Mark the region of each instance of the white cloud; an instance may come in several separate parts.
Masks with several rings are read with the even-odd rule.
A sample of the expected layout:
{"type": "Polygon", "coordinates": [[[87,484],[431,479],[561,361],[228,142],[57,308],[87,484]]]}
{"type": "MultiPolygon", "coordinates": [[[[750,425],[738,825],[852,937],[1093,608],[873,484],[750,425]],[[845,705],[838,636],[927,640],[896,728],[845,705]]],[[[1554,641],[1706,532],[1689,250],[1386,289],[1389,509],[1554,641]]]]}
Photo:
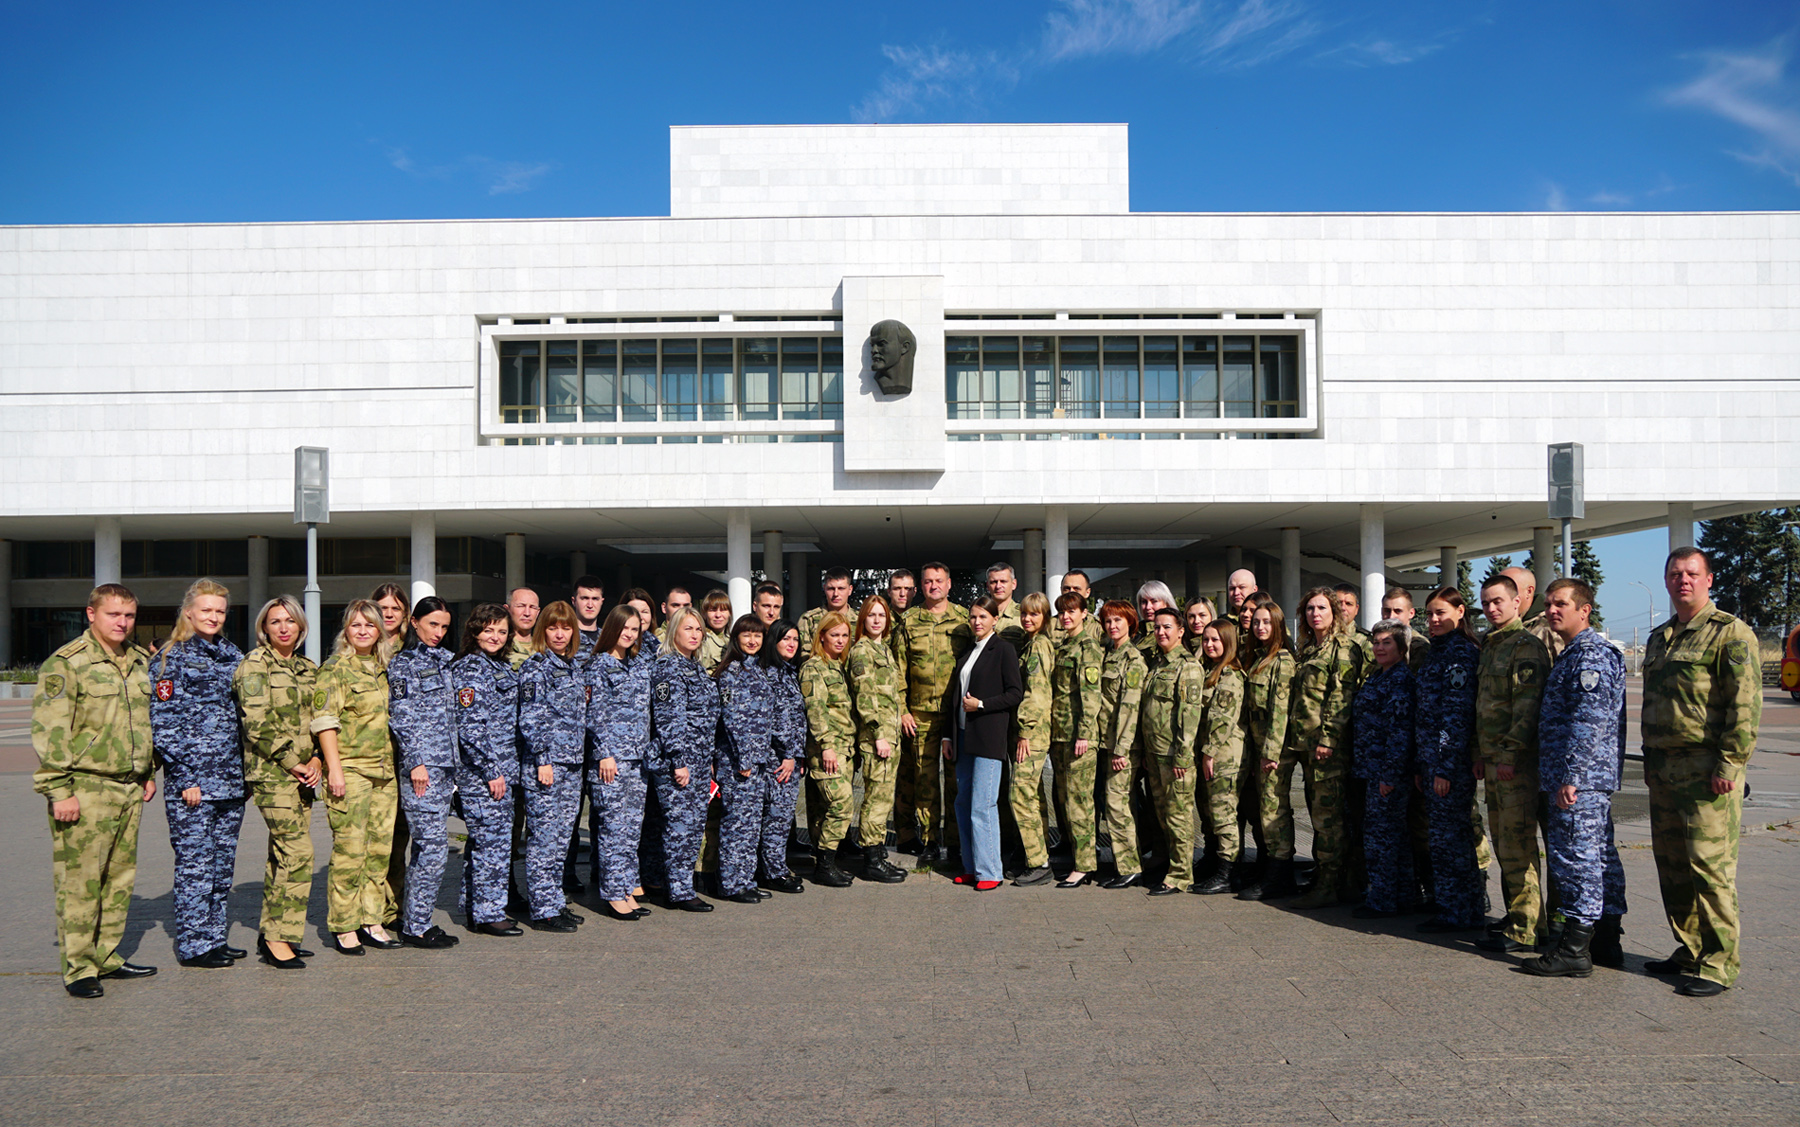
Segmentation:
{"type": "Polygon", "coordinates": [[[1559,184],[1552,182],[1548,184],[1542,210],[1559,212],[1568,210],[1568,203],[1565,191],[1559,184]]]}
{"type": "Polygon", "coordinates": [[[1739,52],[1713,51],[1699,56],[1703,63],[1701,75],[1665,95],[1670,104],[1695,107],[1717,115],[1746,130],[1760,140],[1762,146],[1754,151],[1727,150],[1731,155],[1751,165],[1773,170],[1800,185],[1800,114],[1795,91],[1785,73],[1790,54],[1785,37],[1768,44],[1759,51],[1739,52]]]}
{"type": "Polygon", "coordinates": [[[992,52],[977,53],[933,46],[921,48],[888,45],[881,48],[890,65],[877,87],[851,111],[858,121],[881,122],[922,111],[932,104],[955,101],[980,103],[991,88],[1010,86],[1018,80],[1018,68],[992,52]]]}
{"type": "Polygon", "coordinates": [[[1195,0],[1062,0],[1061,9],[1047,16],[1040,50],[1044,59],[1052,62],[1083,57],[1116,54],[1141,55],[1155,51],[1201,24],[1206,14],[1206,4],[1195,0]]]}
{"type": "Polygon", "coordinates": [[[530,190],[536,182],[556,167],[553,163],[543,162],[529,164],[518,162],[495,162],[482,158],[471,158],[473,162],[485,168],[487,173],[489,195],[516,194],[530,190]]]}
{"type": "Polygon", "coordinates": [[[500,161],[481,154],[467,155],[460,160],[441,164],[420,164],[406,147],[386,145],[371,137],[371,143],[380,145],[387,164],[399,172],[418,180],[452,181],[474,179],[485,187],[488,195],[517,194],[530,190],[540,180],[558,167],[554,162],[500,161]]]}
{"type": "Polygon", "coordinates": [[[1352,66],[1362,67],[1404,65],[1415,61],[1441,50],[1448,41],[1442,38],[1430,41],[1414,43],[1403,43],[1384,38],[1369,38],[1344,44],[1321,53],[1319,58],[1336,60],[1352,66]]]}
{"type": "Polygon", "coordinates": [[[1592,203],[1605,206],[1620,207],[1629,206],[1633,201],[1633,197],[1628,194],[1609,191],[1604,189],[1595,192],[1588,196],[1588,201],[1592,203]]]}

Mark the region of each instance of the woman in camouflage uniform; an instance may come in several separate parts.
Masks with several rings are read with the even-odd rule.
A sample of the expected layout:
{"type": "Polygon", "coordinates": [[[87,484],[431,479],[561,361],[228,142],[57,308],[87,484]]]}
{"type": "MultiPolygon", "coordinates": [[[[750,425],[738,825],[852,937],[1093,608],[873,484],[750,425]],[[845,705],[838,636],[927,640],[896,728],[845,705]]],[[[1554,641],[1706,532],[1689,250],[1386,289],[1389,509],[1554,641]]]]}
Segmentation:
{"type": "Polygon", "coordinates": [[[1301,764],[1313,827],[1315,874],[1311,889],[1293,903],[1296,908],[1315,908],[1358,899],[1361,891],[1351,887],[1350,837],[1345,806],[1350,765],[1350,721],[1352,697],[1360,686],[1361,646],[1349,623],[1337,616],[1333,588],[1319,587],[1309,590],[1302,599],[1302,640],[1291,697],[1287,753],[1301,764]]]}
{"type": "Polygon", "coordinates": [[[864,794],[859,821],[859,840],[864,879],[881,883],[901,883],[906,873],[887,861],[886,844],[887,826],[893,806],[901,741],[900,717],[905,690],[905,676],[894,653],[889,635],[896,618],[884,596],[874,595],[865,600],[857,617],[856,640],[848,652],[846,667],[856,733],[856,756],[863,778],[864,794]]]}
{"type": "Polygon", "coordinates": [[[375,603],[361,600],[349,604],[332,654],[318,674],[311,728],[325,760],[328,821],[333,837],[328,883],[328,924],[337,951],[360,957],[366,945],[387,950],[401,945],[382,926],[397,913],[386,883],[398,797],[394,750],[389,725],[389,694],[381,611],[375,603]]]}
{"type": "Polygon", "coordinates": [[[1147,667],[1142,651],[1131,642],[1138,618],[1130,604],[1115,600],[1103,605],[1100,618],[1110,646],[1101,668],[1101,704],[1099,712],[1099,743],[1096,766],[1099,778],[1097,804],[1104,812],[1112,844],[1116,875],[1102,887],[1119,890],[1142,883],[1135,820],[1131,811],[1130,792],[1135,774],[1139,709],[1147,667]]]}
{"type": "Polygon", "coordinates": [[[256,618],[255,631],[261,643],[238,665],[232,682],[244,735],[244,770],[251,797],[264,818],[269,836],[258,944],[261,960],[283,969],[300,969],[311,952],[296,946],[303,937],[312,880],[313,848],[310,832],[311,810],[324,769],[309,735],[317,667],[297,650],[308,630],[304,612],[293,596],[281,595],[265,604],[256,618]]]}
{"type": "Polygon", "coordinates": [[[1021,842],[1026,868],[1013,882],[1019,886],[1037,885],[1052,878],[1044,829],[1049,819],[1042,775],[1051,744],[1052,684],[1056,658],[1050,627],[1050,603],[1044,593],[1032,592],[1020,601],[1020,620],[1025,639],[1021,651],[1021,676],[1025,695],[1015,713],[1013,758],[1008,802],[1021,842]]]}
{"type": "Polygon", "coordinates": [[[1051,678],[1052,695],[1050,725],[1051,748],[1054,756],[1053,792],[1071,848],[1073,867],[1056,888],[1076,888],[1090,882],[1097,866],[1095,793],[1096,764],[1099,754],[1100,675],[1105,653],[1087,618],[1087,603],[1081,594],[1067,590],[1055,600],[1060,637],[1051,678]]]}
{"type": "Polygon", "coordinates": [[[1246,767],[1246,734],[1243,722],[1245,681],[1237,658],[1238,626],[1228,619],[1211,621],[1202,629],[1201,652],[1206,667],[1206,704],[1197,763],[1203,784],[1201,808],[1210,847],[1217,854],[1214,869],[1189,890],[1205,896],[1231,891],[1231,875],[1241,868],[1243,850],[1239,812],[1242,776],[1246,767]]]}
{"type": "Polygon", "coordinates": [[[715,672],[723,661],[729,640],[728,629],[732,624],[732,609],[729,596],[725,591],[716,588],[707,592],[699,605],[706,627],[706,633],[699,652],[699,659],[702,669],[710,674],[715,672]]]}
{"type": "Polygon", "coordinates": [[[777,619],[765,626],[759,660],[764,664],[777,696],[776,722],[781,748],[798,759],[785,775],[778,769],[769,817],[782,828],[779,847],[765,839],[761,865],[761,883],[771,890],[791,894],[804,893],[804,884],[786,865],[786,835],[793,822],[798,794],[804,779],[804,758],[807,740],[807,714],[794,663],[800,649],[798,626],[784,619],[777,619]]]}
{"type": "Polygon", "coordinates": [[[559,934],[572,932],[586,918],[568,909],[564,886],[568,844],[581,806],[583,767],[586,757],[586,714],[591,692],[586,656],[580,653],[579,623],[573,605],[559,600],[546,605],[533,626],[532,653],[520,669],[521,691],[519,726],[525,753],[520,780],[525,799],[525,866],[530,928],[559,934]]]}
{"type": "Polygon", "coordinates": [[[1291,800],[1291,780],[1295,762],[1285,749],[1295,660],[1288,646],[1283,608],[1258,592],[1245,601],[1251,629],[1247,656],[1239,661],[1245,668],[1245,777],[1240,794],[1241,807],[1255,812],[1261,831],[1258,880],[1241,888],[1237,898],[1247,900],[1275,899],[1294,895],[1294,824],[1291,800]]]}
{"type": "Polygon", "coordinates": [[[1203,635],[1206,627],[1217,618],[1216,608],[1211,600],[1203,597],[1195,599],[1187,605],[1184,612],[1186,627],[1184,646],[1191,655],[1200,655],[1203,647],[1203,635]]]}
{"type": "Polygon", "coordinates": [[[603,914],[618,921],[633,922],[650,912],[635,900],[642,891],[639,882],[639,852],[645,813],[650,735],[650,663],[637,660],[641,621],[634,608],[615,605],[601,625],[588,669],[592,691],[586,714],[586,729],[596,757],[590,799],[599,812],[600,834],[597,844],[603,914]]]}
{"type": "Polygon", "coordinates": [[[806,706],[809,734],[807,745],[808,767],[821,815],[816,823],[809,815],[809,829],[815,853],[814,882],[831,887],[846,887],[852,880],[836,863],[836,851],[848,831],[852,793],[853,750],[855,735],[850,688],[845,667],[851,629],[850,619],[841,611],[828,613],[820,622],[813,642],[811,656],[800,669],[800,686],[806,706]]]}

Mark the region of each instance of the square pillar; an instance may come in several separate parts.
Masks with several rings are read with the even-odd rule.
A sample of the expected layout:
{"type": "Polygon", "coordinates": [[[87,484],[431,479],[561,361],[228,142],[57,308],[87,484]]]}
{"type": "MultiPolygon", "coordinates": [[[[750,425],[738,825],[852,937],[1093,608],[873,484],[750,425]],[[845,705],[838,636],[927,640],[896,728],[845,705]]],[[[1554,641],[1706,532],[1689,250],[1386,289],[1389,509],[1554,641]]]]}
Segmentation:
{"type": "Polygon", "coordinates": [[[1690,502],[1670,502],[1668,506],[1668,544],[1671,552],[1678,548],[1694,546],[1694,505],[1690,502]]]}
{"type": "Polygon", "coordinates": [[[1387,586],[1385,571],[1385,523],[1383,507],[1377,504],[1363,504],[1359,510],[1361,551],[1360,568],[1362,575],[1360,617],[1363,628],[1372,628],[1380,619],[1380,608],[1387,586]]]}
{"type": "Polygon", "coordinates": [[[436,594],[436,535],[435,512],[415,512],[412,517],[411,528],[411,600],[415,606],[422,599],[436,594]]]}
{"type": "Polygon", "coordinates": [[[1044,542],[1046,581],[1046,593],[1050,595],[1052,603],[1060,591],[1061,580],[1069,568],[1069,540],[1067,510],[1062,506],[1049,506],[1046,510],[1044,542]]]}
{"type": "Polygon", "coordinates": [[[110,583],[116,584],[122,582],[122,534],[120,517],[104,516],[95,518],[94,541],[94,587],[110,583]]]}
{"type": "Polygon", "coordinates": [[[727,516],[727,556],[728,594],[731,600],[734,619],[750,613],[752,586],[750,578],[751,568],[751,528],[749,511],[745,509],[732,509],[727,516]]]}

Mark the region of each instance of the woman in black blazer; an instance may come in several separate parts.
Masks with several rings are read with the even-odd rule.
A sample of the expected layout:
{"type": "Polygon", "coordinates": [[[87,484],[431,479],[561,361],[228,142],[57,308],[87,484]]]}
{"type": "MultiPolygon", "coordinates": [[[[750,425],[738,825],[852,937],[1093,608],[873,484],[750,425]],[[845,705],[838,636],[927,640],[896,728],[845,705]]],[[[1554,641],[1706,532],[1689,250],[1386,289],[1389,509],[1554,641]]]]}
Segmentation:
{"type": "Polygon", "coordinates": [[[970,625],[977,644],[958,661],[946,698],[946,729],[951,735],[942,742],[943,757],[955,764],[957,783],[956,808],[964,872],[956,881],[986,891],[999,886],[1002,876],[997,803],[1004,763],[1010,752],[1009,737],[1013,713],[1024,697],[1018,654],[1011,644],[993,632],[1001,608],[993,598],[983,598],[970,607],[970,625]]]}

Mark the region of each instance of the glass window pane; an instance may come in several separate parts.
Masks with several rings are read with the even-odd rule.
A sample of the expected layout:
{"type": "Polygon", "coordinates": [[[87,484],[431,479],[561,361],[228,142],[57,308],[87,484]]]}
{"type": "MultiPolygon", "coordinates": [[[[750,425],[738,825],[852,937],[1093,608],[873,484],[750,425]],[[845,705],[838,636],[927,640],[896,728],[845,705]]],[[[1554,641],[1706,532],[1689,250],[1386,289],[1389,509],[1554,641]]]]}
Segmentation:
{"type": "Polygon", "coordinates": [[[1298,417],[1298,383],[1297,338],[1289,336],[1259,338],[1259,359],[1261,366],[1261,409],[1259,413],[1263,417],[1298,417]]]}
{"type": "Polygon", "coordinates": [[[1021,377],[1019,363],[1019,338],[1010,336],[991,336],[983,338],[983,374],[982,383],[984,415],[989,418],[1019,418],[1021,395],[1021,377]]]}
{"type": "Polygon", "coordinates": [[[1105,417],[1139,418],[1140,403],[1139,366],[1139,337],[1106,337],[1103,343],[1102,398],[1105,417]]]}
{"type": "Polygon", "coordinates": [[[1182,342],[1183,405],[1185,417],[1200,418],[1216,418],[1219,413],[1218,337],[1213,336],[1188,336],[1182,342]]]}
{"type": "Polygon", "coordinates": [[[740,420],[771,420],[776,418],[777,401],[776,386],[777,347],[774,338],[746,338],[738,342],[740,355],[740,420]]]}
{"type": "Polygon", "coordinates": [[[1144,337],[1143,381],[1144,418],[1179,418],[1177,338],[1173,336],[1144,337]]]}
{"type": "Polygon", "coordinates": [[[511,423],[534,423],[538,421],[537,410],[539,402],[540,342],[534,341],[522,342],[501,342],[500,375],[500,396],[503,421],[511,423]]]}
{"type": "Polygon", "coordinates": [[[1221,385],[1224,418],[1246,418],[1255,416],[1255,393],[1253,371],[1255,337],[1224,337],[1221,385]]]}
{"type": "MultiPolygon", "coordinates": [[[[693,338],[662,340],[661,393],[661,412],[663,421],[693,422],[697,420],[698,388],[698,341],[693,338]]],[[[697,440],[692,436],[664,438],[664,444],[692,444],[697,440]]]]}
{"type": "Polygon", "coordinates": [[[734,355],[733,342],[727,338],[713,338],[702,341],[700,402],[702,421],[729,421],[732,416],[732,389],[734,381],[734,355]]]}
{"type": "MultiPolygon", "coordinates": [[[[978,418],[980,414],[979,338],[970,336],[947,336],[946,341],[946,390],[948,417],[954,419],[978,418]]],[[[969,436],[955,436],[960,440],[969,436]]]]}
{"type": "Polygon", "coordinates": [[[546,422],[567,423],[576,421],[576,406],[580,397],[580,388],[577,351],[579,346],[575,340],[547,341],[546,384],[546,422]]]}
{"type": "MultiPolygon", "coordinates": [[[[653,340],[626,340],[621,343],[622,357],[620,386],[621,394],[621,421],[631,423],[657,421],[657,342],[653,340]]],[[[629,444],[652,444],[656,439],[639,437],[624,440],[629,444]]]]}
{"type": "Polygon", "coordinates": [[[1100,411],[1099,341],[1098,337],[1064,337],[1059,340],[1060,390],[1060,401],[1066,418],[1098,418],[1100,411]]]}
{"type": "Polygon", "coordinates": [[[617,342],[609,340],[591,340],[583,342],[583,422],[614,422],[617,418],[616,398],[617,386],[617,342]]]}
{"type": "Polygon", "coordinates": [[[818,342],[817,338],[781,338],[781,419],[816,419],[822,417],[818,342]]]}
{"type": "Polygon", "coordinates": [[[822,337],[822,398],[823,416],[828,419],[842,419],[844,398],[843,385],[843,339],[839,337],[822,337]]]}
{"type": "Polygon", "coordinates": [[[1056,385],[1054,339],[1047,337],[1026,337],[1023,341],[1023,383],[1024,413],[1026,418],[1050,418],[1054,415],[1056,385]]]}

